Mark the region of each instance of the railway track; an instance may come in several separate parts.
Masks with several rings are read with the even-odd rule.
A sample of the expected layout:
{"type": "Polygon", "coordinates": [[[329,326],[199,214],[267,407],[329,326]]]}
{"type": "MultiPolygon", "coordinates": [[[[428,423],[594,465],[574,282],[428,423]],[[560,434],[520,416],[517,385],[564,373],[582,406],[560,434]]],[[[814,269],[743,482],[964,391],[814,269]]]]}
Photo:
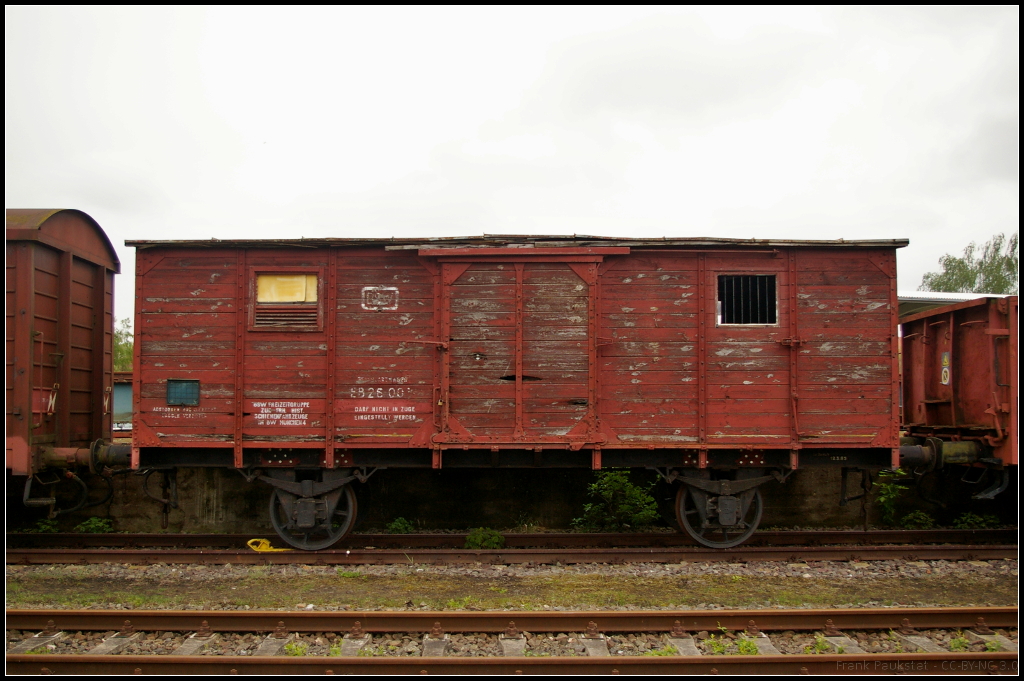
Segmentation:
{"type": "Polygon", "coordinates": [[[44,673],[108,674],[291,673],[601,674],[628,673],[847,674],[912,672],[919,673],[1017,673],[1017,642],[992,631],[1017,627],[1017,608],[920,608],[781,610],[535,612],[337,612],[17,610],[7,612],[8,629],[40,631],[9,648],[6,658],[8,674],[44,673]],[[121,654],[148,632],[186,632],[177,647],[161,655],[121,654]],[[246,655],[235,653],[201,654],[220,638],[234,632],[253,632],[257,647],[246,655]],[[482,657],[460,657],[452,642],[458,633],[490,636],[496,654],[482,657]],[[658,655],[616,654],[624,632],[634,636],[656,634],[661,642],[658,655]],[[79,654],[54,653],[71,632],[108,631],[111,635],[79,654]],[[904,650],[898,653],[874,653],[861,650],[865,630],[881,630],[904,650]],[[817,653],[784,654],[782,640],[796,632],[813,634],[817,653]],[[337,642],[323,655],[293,655],[303,645],[301,637],[315,632],[337,642]],[[934,631],[950,629],[962,631],[963,638],[992,652],[951,650],[934,631]],[[412,647],[404,656],[385,655],[379,641],[396,632],[404,632],[412,647]],[[749,654],[719,654],[707,639],[723,641],[744,641],[749,654]],[[563,643],[564,653],[529,656],[537,638],[563,643]]]}
{"type": "MultiPolygon", "coordinates": [[[[929,530],[858,530],[758,531],[743,545],[748,546],[805,546],[903,544],[1015,544],[1017,539],[1017,529],[933,529],[929,530]]],[[[165,547],[242,548],[254,534],[183,534],[171,533],[105,534],[51,533],[47,534],[9,533],[6,537],[6,548],[28,548],[165,547]]],[[[666,533],[505,533],[505,548],[576,548],[667,547],[698,546],[688,535],[676,532],[666,533]]],[[[464,533],[426,534],[396,534],[362,533],[351,535],[337,544],[336,549],[364,548],[368,546],[379,548],[463,548],[468,535],[464,533]]]]}
{"type": "Polygon", "coordinates": [[[656,563],[707,562],[740,563],[762,561],[789,562],[839,561],[856,562],[895,560],[925,561],[930,560],[980,561],[1018,558],[1017,546],[937,545],[905,546],[815,547],[740,547],[732,549],[681,548],[621,549],[512,549],[490,550],[452,549],[386,549],[260,552],[249,549],[228,550],[218,549],[8,549],[5,562],[9,565],[83,564],[119,563],[124,564],[231,564],[254,565],[307,564],[317,565],[460,564],[507,564],[656,563]]]}
{"type": "Polygon", "coordinates": [[[245,546],[248,535],[117,534],[99,535],[7,535],[6,564],[95,564],[102,563],[304,564],[343,565],[360,564],[453,564],[478,563],[509,564],[673,562],[834,561],[921,560],[983,560],[1017,558],[1016,537],[1008,530],[970,531],[936,531],[810,532],[765,532],[751,543],[731,549],[713,549],[692,545],[682,534],[506,534],[506,547],[494,550],[463,549],[467,535],[453,534],[385,535],[377,534],[355,535],[340,548],[315,552],[293,551],[257,551],[245,546]],[[938,543],[967,540],[971,543],[938,543]]]}

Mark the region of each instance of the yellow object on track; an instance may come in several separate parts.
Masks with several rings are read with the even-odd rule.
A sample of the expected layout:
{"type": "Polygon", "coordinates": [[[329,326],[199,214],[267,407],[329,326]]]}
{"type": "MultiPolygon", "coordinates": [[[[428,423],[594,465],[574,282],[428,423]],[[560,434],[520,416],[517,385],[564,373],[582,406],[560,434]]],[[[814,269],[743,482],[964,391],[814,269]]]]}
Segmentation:
{"type": "Polygon", "coordinates": [[[287,548],[273,548],[269,540],[261,538],[255,538],[250,540],[246,543],[252,550],[259,552],[281,552],[294,550],[287,548]]]}

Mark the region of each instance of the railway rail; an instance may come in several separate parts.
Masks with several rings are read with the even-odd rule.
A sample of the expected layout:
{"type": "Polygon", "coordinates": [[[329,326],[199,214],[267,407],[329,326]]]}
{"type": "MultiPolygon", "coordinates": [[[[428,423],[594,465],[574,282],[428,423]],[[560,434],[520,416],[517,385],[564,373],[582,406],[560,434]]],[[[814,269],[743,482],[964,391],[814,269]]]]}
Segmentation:
{"type": "Polygon", "coordinates": [[[12,610],[6,614],[9,629],[43,630],[9,649],[6,659],[8,673],[137,673],[141,674],[258,673],[300,673],[595,674],[640,673],[847,674],[913,672],[956,674],[1017,671],[1017,643],[991,630],[1017,626],[1017,607],[976,607],[968,608],[909,608],[687,611],[499,612],[356,612],[12,610]],[[393,657],[359,654],[374,636],[391,632],[422,632],[422,656],[393,657]],[[576,632],[577,655],[566,657],[528,657],[522,632],[576,632]],[[165,655],[113,654],[143,631],[175,631],[192,632],[178,648],[165,655]],[[457,632],[501,634],[501,655],[489,657],[449,657],[448,636],[457,632]],[[662,634],[668,655],[611,655],[609,642],[613,631],[662,634]],[[282,657],[289,640],[304,632],[337,632],[340,643],[336,656],[282,657]],[[757,655],[714,655],[698,649],[693,632],[728,631],[757,647],[757,655]],[[72,631],[119,631],[88,651],[77,654],[32,654],[72,631]],[[198,655],[216,636],[230,632],[262,632],[256,654],[198,655]],[[994,652],[967,652],[944,649],[919,631],[927,628],[960,629],[973,640],[986,642],[994,652]],[[782,654],[769,635],[786,630],[817,633],[823,654],[782,654]],[[902,653],[868,653],[844,632],[854,630],[886,630],[906,647],[902,653]]]}
{"type": "Polygon", "coordinates": [[[816,561],[951,560],[984,560],[1017,559],[1017,546],[937,545],[913,545],[907,546],[815,547],[740,547],[733,549],[680,548],[620,549],[513,549],[491,550],[456,549],[386,549],[261,552],[249,550],[193,549],[9,549],[6,553],[7,565],[123,563],[127,564],[241,564],[246,565],[301,564],[331,565],[446,564],[486,563],[495,564],[667,563],[690,562],[724,562],[731,563],[763,561],[810,562],[816,561]]]}
{"type": "Polygon", "coordinates": [[[830,561],[927,560],[984,560],[1017,558],[1018,552],[1015,543],[984,543],[1016,540],[1012,530],[964,531],[931,531],[766,532],[753,543],[730,549],[713,549],[694,545],[682,534],[590,534],[556,533],[506,535],[506,547],[494,550],[464,549],[465,534],[357,535],[345,542],[346,547],[320,551],[258,551],[246,546],[247,535],[121,535],[8,535],[7,564],[95,564],[105,563],[301,564],[347,565],[358,564],[444,564],[477,563],[507,564],[675,562],[830,561]],[[960,540],[971,543],[937,543],[960,540]]]}
{"type": "MultiPolygon", "coordinates": [[[[758,531],[746,542],[745,546],[803,546],[905,544],[1015,544],[1017,539],[1017,529],[962,529],[902,530],[773,530],[758,531]]],[[[243,548],[254,534],[113,533],[109,534],[57,533],[40,534],[28,533],[10,533],[6,535],[6,548],[180,547],[243,548]]],[[[573,548],[670,547],[697,546],[688,535],[681,533],[574,533],[552,532],[548,533],[504,533],[505,548],[573,548]]],[[[362,533],[351,535],[337,544],[336,549],[364,548],[370,546],[377,548],[463,548],[468,535],[464,533],[443,533],[399,534],[362,533]]]]}

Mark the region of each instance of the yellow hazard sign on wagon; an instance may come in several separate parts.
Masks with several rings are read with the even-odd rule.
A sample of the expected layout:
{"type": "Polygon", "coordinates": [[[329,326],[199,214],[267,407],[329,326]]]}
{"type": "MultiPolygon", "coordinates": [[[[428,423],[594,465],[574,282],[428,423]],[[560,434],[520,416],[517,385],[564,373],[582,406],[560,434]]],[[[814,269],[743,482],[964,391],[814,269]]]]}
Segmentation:
{"type": "Polygon", "coordinates": [[[949,385],[951,380],[951,368],[950,353],[947,352],[942,353],[941,362],[940,383],[943,385],[949,385]]]}

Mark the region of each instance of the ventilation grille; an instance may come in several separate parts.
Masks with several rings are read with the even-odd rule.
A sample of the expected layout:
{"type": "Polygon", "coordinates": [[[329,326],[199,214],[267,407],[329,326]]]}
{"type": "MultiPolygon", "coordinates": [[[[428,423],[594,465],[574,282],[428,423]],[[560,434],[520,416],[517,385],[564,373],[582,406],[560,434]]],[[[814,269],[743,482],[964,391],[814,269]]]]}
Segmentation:
{"type": "Polygon", "coordinates": [[[777,324],[776,287],[776,275],[719,275],[718,283],[719,324],[777,324]]]}
{"type": "Polygon", "coordinates": [[[257,305],[254,315],[253,327],[263,329],[286,329],[319,330],[319,320],[318,309],[316,305],[257,305]]]}

